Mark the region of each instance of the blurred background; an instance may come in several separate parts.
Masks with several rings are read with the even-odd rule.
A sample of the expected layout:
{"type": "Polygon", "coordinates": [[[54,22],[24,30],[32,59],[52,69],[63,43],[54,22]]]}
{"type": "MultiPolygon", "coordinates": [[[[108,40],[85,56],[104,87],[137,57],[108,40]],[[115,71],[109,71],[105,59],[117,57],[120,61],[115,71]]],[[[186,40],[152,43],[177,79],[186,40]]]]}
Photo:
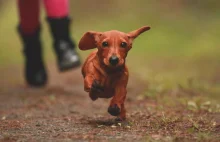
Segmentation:
{"type": "MultiPolygon", "coordinates": [[[[72,27],[72,36],[77,43],[85,31],[89,30],[100,31],[105,31],[114,29],[126,32],[134,30],[142,26],[147,25],[151,26],[151,30],[143,34],[136,39],[132,49],[129,54],[127,59],[130,72],[135,74],[131,77],[136,77],[146,82],[146,89],[152,88],[157,91],[159,91],[179,85],[184,86],[192,86],[199,90],[206,91],[210,96],[217,97],[220,92],[220,5],[220,1],[214,0],[156,0],[119,0],[111,0],[107,1],[99,0],[71,0],[71,4],[70,9],[73,20],[72,27]]],[[[0,72],[7,71],[7,68],[15,66],[15,70],[22,70],[23,64],[23,57],[21,52],[22,46],[17,33],[16,28],[18,22],[16,0],[0,0],[0,7],[0,72]]],[[[41,15],[43,27],[42,34],[42,39],[44,47],[44,58],[47,63],[48,69],[51,64],[55,64],[55,58],[54,53],[51,47],[52,43],[45,18],[44,9],[41,7],[41,15]]],[[[91,51],[78,51],[84,60],[91,51]]],[[[17,77],[22,77],[22,74],[14,72],[17,77]]],[[[3,76],[3,80],[10,80],[10,77],[3,76]]]]}
{"type": "MultiPolygon", "coordinates": [[[[0,131],[0,138],[9,141],[14,141],[18,139],[22,141],[51,141],[61,138],[87,140],[107,140],[116,141],[120,139],[124,141],[136,141],[140,138],[146,141],[191,141],[218,141],[220,124],[220,0],[214,0],[70,0],[70,8],[72,20],[71,33],[77,44],[83,34],[89,30],[98,31],[119,30],[125,32],[129,32],[148,24],[152,28],[140,36],[134,41],[133,48],[129,52],[127,59],[130,74],[128,87],[126,105],[129,123],[128,127],[122,128],[120,123],[112,123],[113,118],[106,111],[110,100],[99,99],[93,103],[83,89],[83,80],[80,68],[64,73],[59,73],[56,64],[56,58],[54,52],[43,5],[41,9],[42,35],[41,39],[44,47],[44,56],[49,76],[49,85],[41,89],[26,88],[23,76],[24,61],[21,43],[16,28],[19,23],[16,0],[0,0],[0,131]]],[[[81,51],[77,49],[83,61],[91,51],[81,51]]]]}

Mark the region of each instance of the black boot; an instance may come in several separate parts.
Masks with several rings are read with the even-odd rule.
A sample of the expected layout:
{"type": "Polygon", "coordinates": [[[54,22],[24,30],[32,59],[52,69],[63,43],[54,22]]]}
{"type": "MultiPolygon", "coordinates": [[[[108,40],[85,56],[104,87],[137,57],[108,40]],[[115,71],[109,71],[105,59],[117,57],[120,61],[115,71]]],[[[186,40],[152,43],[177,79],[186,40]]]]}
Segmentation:
{"type": "Polygon", "coordinates": [[[47,18],[49,23],[50,28],[53,38],[54,44],[53,42],[54,49],[56,53],[57,57],[57,63],[60,71],[66,71],[72,68],[77,67],[80,65],[80,58],[75,49],[75,45],[70,36],[70,19],[67,17],[63,17],[65,18],[47,18]]]}
{"type": "Polygon", "coordinates": [[[24,46],[23,51],[25,58],[25,78],[28,84],[34,87],[40,87],[46,84],[47,82],[47,76],[43,62],[42,57],[42,49],[40,39],[40,28],[34,33],[30,35],[27,35],[22,32],[19,26],[18,29],[22,41],[24,46]]]}

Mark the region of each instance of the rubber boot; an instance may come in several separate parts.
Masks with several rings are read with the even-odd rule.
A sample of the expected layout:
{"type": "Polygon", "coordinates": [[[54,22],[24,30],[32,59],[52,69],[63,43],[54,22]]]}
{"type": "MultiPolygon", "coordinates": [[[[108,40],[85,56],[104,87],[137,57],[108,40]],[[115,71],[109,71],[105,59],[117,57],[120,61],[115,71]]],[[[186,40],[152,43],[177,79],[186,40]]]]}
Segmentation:
{"type": "Polygon", "coordinates": [[[25,59],[25,78],[28,84],[34,87],[39,87],[44,86],[47,82],[47,76],[43,61],[42,54],[42,48],[40,40],[40,28],[39,28],[32,34],[24,34],[19,25],[18,29],[23,45],[23,51],[25,59]]]}
{"type": "Polygon", "coordinates": [[[78,54],[75,49],[75,44],[71,38],[70,35],[70,19],[67,17],[63,17],[65,18],[47,18],[49,24],[50,30],[52,34],[53,40],[53,45],[55,52],[57,56],[57,61],[58,67],[60,71],[66,71],[75,67],[81,66],[80,65],[80,58],[78,54]]]}

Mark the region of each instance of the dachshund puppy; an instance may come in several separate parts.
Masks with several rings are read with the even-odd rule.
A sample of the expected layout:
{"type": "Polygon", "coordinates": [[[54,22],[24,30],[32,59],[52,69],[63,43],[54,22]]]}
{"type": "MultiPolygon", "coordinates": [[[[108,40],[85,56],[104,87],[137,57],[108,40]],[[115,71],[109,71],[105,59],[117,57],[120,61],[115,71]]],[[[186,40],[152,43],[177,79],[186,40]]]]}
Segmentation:
{"type": "Polygon", "coordinates": [[[97,50],[93,51],[88,57],[82,67],[82,74],[84,78],[84,90],[89,93],[90,98],[94,101],[99,98],[109,98],[113,97],[111,101],[109,106],[108,111],[111,115],[118,117],[118,120],[126,120],[126,112],[125,108],[124,103],[126,96],[127,91],[126,88],[128,81],[129,74],[127,66],[125,65],[126,57],[128,52],[132,47],[132,41],[142,33],[150,29],[147,25],[143,27],[128,33],[124,33],[119,31],[114,30],[105,32],[100,32],[90,31],[85,33],[81,39],[79,43],[79,49],[83,50],[87,50],[97,48],[97,50]]]}

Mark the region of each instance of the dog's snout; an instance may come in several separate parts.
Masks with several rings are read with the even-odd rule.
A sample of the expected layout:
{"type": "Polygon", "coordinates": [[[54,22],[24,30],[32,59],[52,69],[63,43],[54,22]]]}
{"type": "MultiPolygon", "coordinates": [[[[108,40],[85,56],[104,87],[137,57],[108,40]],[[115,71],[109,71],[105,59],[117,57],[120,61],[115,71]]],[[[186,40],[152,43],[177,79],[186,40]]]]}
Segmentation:
{"type": "Polygon", "coordinates": [[[118,64],[119,60],[120,59],[116,56],[111,56],[109,60],[110,64],[114,66],[118,64]]]}

